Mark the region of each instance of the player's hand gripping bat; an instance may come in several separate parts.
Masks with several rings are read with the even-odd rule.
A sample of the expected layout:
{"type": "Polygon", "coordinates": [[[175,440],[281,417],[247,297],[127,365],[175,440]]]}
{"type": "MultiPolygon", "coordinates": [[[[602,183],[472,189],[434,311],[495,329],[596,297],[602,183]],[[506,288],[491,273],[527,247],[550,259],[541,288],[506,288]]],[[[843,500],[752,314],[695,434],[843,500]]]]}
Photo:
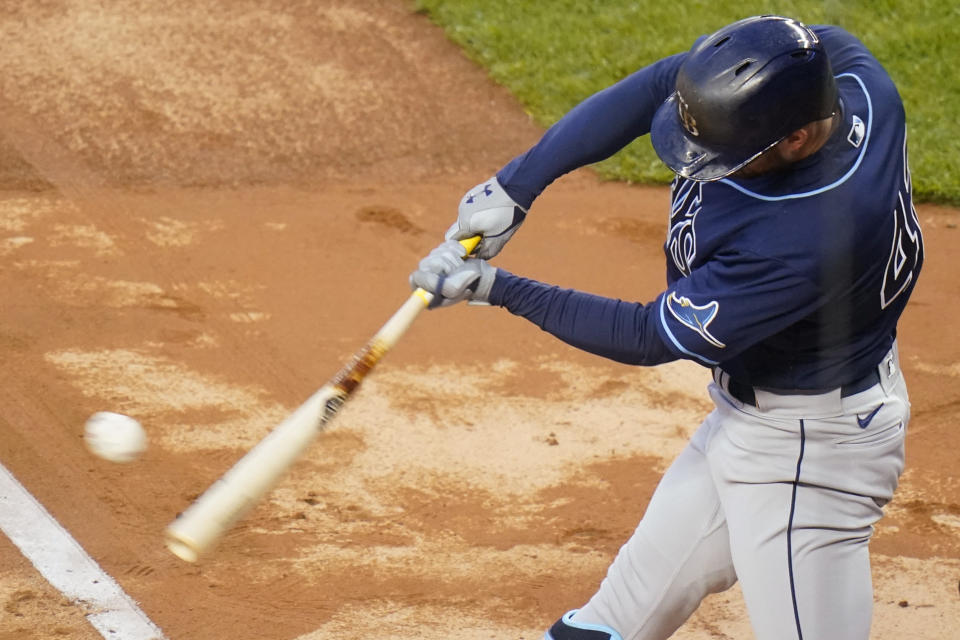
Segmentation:
{"type": "MultiPolygon", "coordinates": [[[[385,353],[393,347],[419,314],[433,300],[433,294],[418,288],[369,341],[338,373],[265,437],[225,473],[167,527],[165,534],[167,546],[176,556],[193,563],[219,539],[226,530],[260,500],[299,457],[318,434],[322,432],[385,353]]],[[[460,241],[469,255],[479,242],[480,236],[460,241]]]]}

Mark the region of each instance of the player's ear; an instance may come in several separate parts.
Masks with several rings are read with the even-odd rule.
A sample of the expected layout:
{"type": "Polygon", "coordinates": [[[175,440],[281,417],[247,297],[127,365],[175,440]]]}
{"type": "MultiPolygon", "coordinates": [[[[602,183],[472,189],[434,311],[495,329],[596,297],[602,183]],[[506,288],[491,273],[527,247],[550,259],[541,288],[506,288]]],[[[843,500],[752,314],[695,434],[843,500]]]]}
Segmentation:
{"type": "Polygon", "coordinates": [[[799,160],[809,154],[808,144],[813,136],[809,126],[805,126],[792,132],[777,144],[777,154],[784,160],[788,162],[794,162],[799,160]]]}

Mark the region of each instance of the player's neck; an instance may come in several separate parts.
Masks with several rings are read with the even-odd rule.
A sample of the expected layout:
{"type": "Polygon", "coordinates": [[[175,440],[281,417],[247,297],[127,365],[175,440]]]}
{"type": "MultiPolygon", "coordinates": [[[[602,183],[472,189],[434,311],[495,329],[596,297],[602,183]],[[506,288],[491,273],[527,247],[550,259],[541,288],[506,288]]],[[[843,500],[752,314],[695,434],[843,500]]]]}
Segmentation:
{"type": "Polygon", "coordinates": [[[736,178],[752,178],[767,174],[786,170],[794,164],[817,153],[828,141],[838,126],[841,118],[838,112],[832,116],[818,121],[812,122],[791,133],[783,140],[734,174],[736,178]]]}

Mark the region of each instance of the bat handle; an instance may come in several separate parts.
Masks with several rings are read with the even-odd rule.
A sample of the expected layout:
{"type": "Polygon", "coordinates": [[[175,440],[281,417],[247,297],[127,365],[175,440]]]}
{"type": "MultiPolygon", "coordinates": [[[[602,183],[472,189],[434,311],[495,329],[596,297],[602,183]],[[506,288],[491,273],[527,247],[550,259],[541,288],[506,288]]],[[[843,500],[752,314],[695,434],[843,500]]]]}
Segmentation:
{"type": "Polygon", "coordinates": [[[482,235],[478,235],[463,239],[458,241],[466,250],[468,256],[472,254],[482,239],[482,235]]]}
{"type": "MultiPolygon", "coordinates": [[[[458,241],[466,250],[466,255],[470,256],[482,240],[482,236],[478,235],[463,239],[458,241]]],[[[415,299],[418,300],[426,307],[432,302],[434,295],[422,288],[417,288],[411,296],[411,300],[415,299]]]]}

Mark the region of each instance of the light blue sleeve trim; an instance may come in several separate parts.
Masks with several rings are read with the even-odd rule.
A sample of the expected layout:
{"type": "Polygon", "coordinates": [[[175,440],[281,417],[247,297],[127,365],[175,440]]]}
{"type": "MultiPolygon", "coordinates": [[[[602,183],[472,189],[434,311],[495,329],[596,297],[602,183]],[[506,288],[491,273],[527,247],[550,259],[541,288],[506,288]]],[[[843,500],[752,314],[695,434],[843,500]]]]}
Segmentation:
{"type": "Polygon", "coordinates": [[[866,98],[868,110],[866,132],[862,147],[855,163],[845,175],[833,183],[811,191],[780,196],[766,196],[749,190],[727,178],[722,179],[718,182],[728,185],[750,197],[765,201],[776,201],[809,197],[831,190],[847,181],[856,171],[864,158],[869,142],[873,121],[872,103],[869,93],[861,79],[857,75],[850,73],[837,75],[836,78],[851,77],[859,84],[866,98]]]}
{"type": "Polygon", "coordinates": [[[683,353],[696,359],[705,364],[712,366],[719,364],[718,362],[707,358],[691,351],[685,348],[674,335],[667,324],[664,312],[666,293],[660,298],[659,310],[659,314],[661,325],[665,333],[677,349],[683,353]]]}

